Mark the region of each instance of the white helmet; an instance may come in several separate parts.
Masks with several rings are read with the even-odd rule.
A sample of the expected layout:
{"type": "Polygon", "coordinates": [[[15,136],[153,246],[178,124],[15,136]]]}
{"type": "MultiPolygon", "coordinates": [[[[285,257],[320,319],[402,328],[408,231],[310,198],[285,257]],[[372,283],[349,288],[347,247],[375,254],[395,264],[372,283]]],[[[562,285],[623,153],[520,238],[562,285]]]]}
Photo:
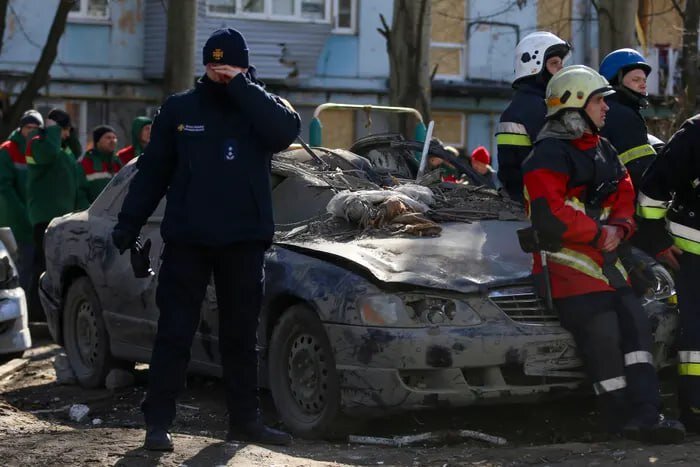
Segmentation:
{"type": "Polygon", "coordinates": [[[568,42],[549,32],[537,31],[526,36],[516,45],[514,62],[515,74],[514,83],[523,78],[539,74],[544,68],[546,60],[553,56],[560,56],[564,62],[570,57],[571,46],[568,42]]]}

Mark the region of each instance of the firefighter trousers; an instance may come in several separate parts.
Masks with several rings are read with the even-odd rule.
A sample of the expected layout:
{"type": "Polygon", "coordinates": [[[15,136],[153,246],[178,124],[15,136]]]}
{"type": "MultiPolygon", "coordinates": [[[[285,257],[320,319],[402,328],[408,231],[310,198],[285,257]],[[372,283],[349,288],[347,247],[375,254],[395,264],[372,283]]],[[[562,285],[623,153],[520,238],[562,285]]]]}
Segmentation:
{"type": "Polygon", "coordinates": [[[679,258],[680,268],[676,282],[678,297],[680,317],[680,332],[678,344],[679,366],[679,405],[681,420],[691,431],[700,431],[700,256],[685,251],[679,258]]]}
{"type": "Polygon", "coordinates": [[[607,430],[612,433],[619,433],[626,424],[649,425],[657,423],[660,407],[660,398],[657,374],[653,365],[651,328],[646,314],[631,288],[627,287],[613,291],[597,292],[554,300],[562,326],[572,333],[598,400],[603,421],[607,430]]]}
{"type": "MultiPolygon", "coordinates": [[[[235,425],[247,423],[259,418],[257,343],[257,328],[263,293],[264,274],[263,267],[266,246],[264,242],[243,242],[221,247],[165,244],[156,296],[156,301],[159,311],[158,327],[150,364],[148,388],[142,407],[147,425],[166,428],[171,425],[175,416],[176,398],[184,385],[195,331],[213,333],[212,324],[218,324],[218,347],[230,424],[235,425]],[[200,309],[213,273],[219,322],[200,325],[200,309]]],[[[205,358],[209,358],[212,365],[216,363],[212,349],[206,350],[215,339],[212,335],[204,337],[205,358]]]]}

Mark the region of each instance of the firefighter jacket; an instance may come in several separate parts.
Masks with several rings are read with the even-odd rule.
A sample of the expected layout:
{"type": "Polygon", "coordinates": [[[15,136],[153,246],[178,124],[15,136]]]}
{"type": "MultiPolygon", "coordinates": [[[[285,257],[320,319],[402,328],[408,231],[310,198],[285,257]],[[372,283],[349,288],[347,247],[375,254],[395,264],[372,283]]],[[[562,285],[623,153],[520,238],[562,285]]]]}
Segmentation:
{"type": "Polygon", "coordinates": [[[206,76],[199,80],[195,89],[167,98],[153,122],[150,142],[136,164],[138,171],[132,180],[115,228],[136,235],[166,192],[167,202],[161,229],[163,239],[168,242],[217,247],[244,241],[271,242],[274,231],[270,178],[272,154],[288,147],[299,136],[300,117],[278,97],[268,93],[246,75],[240,73],[225,85],[212,82],[206,76]]]}
{"type": "Polygon", "coordinates": [[[657,151],[649,144],[646,123],[640,112],[639,99],[633,96],[630,91],[618,89],[616,93],[606,97],[606,102],[609,107],[605,125],[601,130],[600,135],[608,139],[616,149],[622,162],[626,167],[629,173],[636,192],[638,192],[642,177],[645,171],[653,161],[657,151]]]}
{"type": "Polygon", "coordinates": [[[0,145],[0,226],[9,226],[18,242],[30,242],[32,238],[32,231],[27,212],[26,199],[27,170],[25,152],[25,146],[26,142],[19,130],[14,130],[8,140],[0,145]]]}
{"type": "Polygon", "coordinates": [[[497,145],[498,177],[511,199],[522,202],[523,198],[523,177],[521,165],[532,149],[532,145],[544,124],[546,112],[545,95],[545,86],[534,77],[521,80],[518,84],[511,103],[501,115],[496,134],[497,145]]]}
{"type": "Polygon", "coordinates": [[[671,139],[651,165],[643,178],[638,199],[637,213],[640,220],[640,231],[638,235],[644,240],[642,248],[654,255],[674,244],[685,252],[700,255],[700,113],[685,122],[671,139]]]}
{"type": "Polygon", "coordinates": [[[109,182],[120,169],[122,165],[118,157],[113,153],[105,153],[93,148],[86,152],[78,161],[82,168],[85,175],[88,201],[91,203],[95,200],[109,182]]]}
{"type": "MultiPolygon", "coordinates": [[[[559,243],[560,250],[547,252],[552,295],[555,299],[595,292],[615,290],[629,285],[626,271],[615,253],[604,253],[599,246],[605,234],[601,228],[604,223],[621,227],[626,240],[634,231],[634,193],[631,181],[611,144],[597,135],[586,134],[576,138],[562,130],[562,125],[555,120],[548,123],[542,131],[532,153],[523,164],[526,208],[534,228],[551,243],[559,243]]],[[[543,272],[540,256],[535,254],[533,272],[537,278],[543,272]]]]}

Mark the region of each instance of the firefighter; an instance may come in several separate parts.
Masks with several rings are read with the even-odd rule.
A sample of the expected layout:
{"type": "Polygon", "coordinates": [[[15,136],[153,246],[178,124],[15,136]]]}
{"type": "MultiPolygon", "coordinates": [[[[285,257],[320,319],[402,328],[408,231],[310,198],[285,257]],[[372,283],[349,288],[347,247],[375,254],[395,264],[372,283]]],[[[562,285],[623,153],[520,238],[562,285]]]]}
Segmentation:
{"type": "Polygon", "coordinates": [[[553,75],[560,70],[570,54],[571,47],[569,43],[549,32],[535,32],[528,35],[520,41],[515,50],[515,78],[512,85],[515,91],[512,101],[501,116],[496,134],[498,166],[498,178],[512,200],[523,201],[523,186],[521,164],[531,151],[532,144],[544,123],[546,110],[544,99],[546,85],[553,75]]]}
{"type": "Polygon", "coordinates": [[[638,215],[640,219],[640,231],[638,236],[645,239],[646,250],[677,271],[676,285],[680,313],[679,360],[679,402],[681,418],[690,431],[700,432],[700,113],[686,121],[672,137],[659,155],[650,166],[643,178],[638,199],[638,215]]]}
{"type": "Polygon", "coordinates": [[[663,443],[681,441],[685,436],[681,422],[663,419],[660,413],[660,399],[657,375],[653,364],[651,327],[640,301],[631,290],[626,272],[616,254],[617,246],[634,232],[634,191],[629,177],[614,148],[598,134],[605,121],[607,107],[604,98],[614,92],[606,80],[590,67],[579,65],[565,68],[552,78],[546,90],[547,120],[535,143],[533,151],[523,164],[526,207],[534,229],[543,241],[550,277],[542,278],[542,258],[536,254],[533,272],[539,284],[547,279],[562,326],[571,332],[597,395],[608,430],[632,438],[663,443]]]}
{"type": "Polygon", "coordinates": [[[656,152],[649,142],[645,121],[641,114],[640,110],[648,106],[646,84],[651,68],[643,56],[633,49],[626,48],[613,51],[604,58],[600,66],[600,74],[608,80],[616,92],[605,100],[609,108],[605,125],[601,130],[600,134],[609,140],[618,152],[620,159],[626,167],[636,190],[639,186],[644,172],[654,159],[656,152]]]}
{"type": "Polygon", "coordinates": [[[161,230],[165,243],[155,299],[160,313],[150,366],[148,390],[142,406],[147,426],[145,449],[168,451],[173,449],[169,428],[175,416],[176,398],[184,383],[193,338],[199,324],[201,304],[212,274],[215,282],[219,316],[219,347],[229,420],[229,440],[251,441],[267,444],[288,444],[291,438],[288,434],[268,427],[262,422],[258,397],[257,330],[264,283],[263,267],[265,250],[270,246],[274,231],[270,183],[271,155],[288,147],[300,133],[299,115],[280,98],[265,91],[256,79],[248,61],[248,48],[244,37],[233,28],[215,30],[203,47],[203,63],[206,73],[192,90],[168,97],[154,120],[149,144],[137,162],[138,171],[132,180],[112,235],[113,241],[120,253],[130,249],[138,254],[148,253],[147,241],[141,249],[138,239],[139,232],[164,195],[168,197],[161,230]]]}

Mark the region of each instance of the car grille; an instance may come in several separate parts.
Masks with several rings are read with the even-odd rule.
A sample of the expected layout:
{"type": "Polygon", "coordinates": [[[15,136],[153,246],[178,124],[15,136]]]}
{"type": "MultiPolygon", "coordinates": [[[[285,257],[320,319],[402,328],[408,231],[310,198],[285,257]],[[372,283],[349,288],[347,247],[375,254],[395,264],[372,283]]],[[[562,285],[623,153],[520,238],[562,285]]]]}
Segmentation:
{"type": "Polygon", "coordinates": [[[532,287],[520,287],[495,290],[489,294],[490,300],[504,312],[508,317],[517,322],[530,325],[559,325],[559,320],[556,311],[547,309],[543,300],[537,296],[532,287]]]}

